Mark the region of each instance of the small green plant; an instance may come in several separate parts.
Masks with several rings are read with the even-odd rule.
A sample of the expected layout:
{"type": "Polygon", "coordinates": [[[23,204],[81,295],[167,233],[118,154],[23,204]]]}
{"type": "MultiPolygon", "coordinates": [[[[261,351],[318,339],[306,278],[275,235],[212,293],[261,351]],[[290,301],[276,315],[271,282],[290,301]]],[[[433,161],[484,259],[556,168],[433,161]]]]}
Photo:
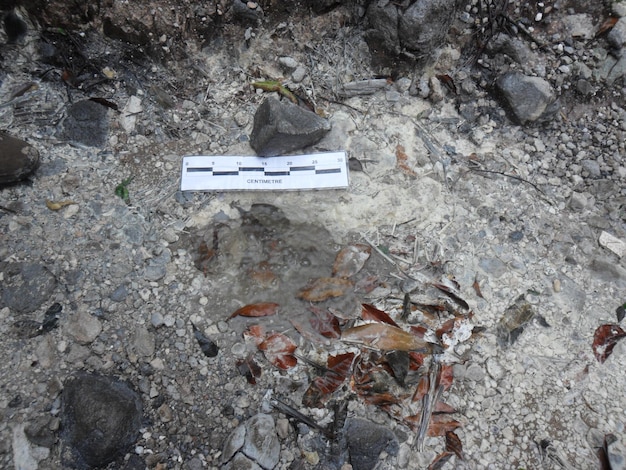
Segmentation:
{"type": "Polygon", "coordinates": [[[115,190],[115,194],[119,197],[124,200],[127,205],[130,204],[130,194],[128,188],[128,186],[134,178],[131,176],[121,181],[121,183],[116,186],[115,190]]]}

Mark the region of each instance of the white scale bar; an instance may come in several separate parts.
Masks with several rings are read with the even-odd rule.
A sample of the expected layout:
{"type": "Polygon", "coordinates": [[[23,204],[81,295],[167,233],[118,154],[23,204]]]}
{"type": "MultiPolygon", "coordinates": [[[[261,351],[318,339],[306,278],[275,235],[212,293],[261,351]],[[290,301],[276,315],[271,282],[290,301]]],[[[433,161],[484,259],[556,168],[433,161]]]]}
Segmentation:
{"type": "Polygon", "coordinates": [[[244,156],[183,156],[181,180],[181,191],[263,190],[328,189],[345,188],[349,185],[346,153],[342,151],[316,154],[270,157],[244,156]]]}

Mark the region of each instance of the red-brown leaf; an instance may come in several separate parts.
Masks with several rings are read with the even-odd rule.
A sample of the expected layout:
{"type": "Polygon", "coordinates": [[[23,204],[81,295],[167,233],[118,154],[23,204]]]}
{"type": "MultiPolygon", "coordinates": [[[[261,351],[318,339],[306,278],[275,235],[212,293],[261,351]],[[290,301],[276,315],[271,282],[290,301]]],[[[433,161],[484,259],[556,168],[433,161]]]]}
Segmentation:
{"type": "Polygon", "coordinates": [[[606,33],[612,29],[618,21],[620,19],[617,17],[608,17],[602,24],[599,28],[596,34],[596,38],[606,33]]]}
{"type": "Polygon", "coordinates": [[[265,339],[266,331],[265,327],[261,325],[256,324],[254,325],[249,325],[243,333],[244,339],[251,339],[257,346],[262,343],[265,339]]]}
{"type": "Polygon", "coordinates": [[[611,354],[615,346],[619,340],[626,336],[626,332],[619,326],[614,324],[605,324],[597,328],[594,334],[593,349],[596,359],[602,364],[611,354]]]}
{"type": "Polygon", "coordinates": [[[331,277],[324,277],[315,279],[304,288],[298,292],[297,297],[310,302],[320,302],[331,298],[343,296],[353,285],[352,282],[346,279],[331,277]]]}
{"type": "Polygon", "coordinates": [[[279,308],[279,304],[270,302],[260,302],[262,303],[250,304],[242,307],[232,313],[229,319],[236,316],[251,317],[259,317],[268,316],[276,314],[279,308]]]}
{"type": "Polygon", "coordinates": [[[338,318],[327,310],[318,308],[312,305],[310,308],[315,317],[310,319],[311,326],[324,337],[336,339],[341,336],[340,324],[338,318]]]}
{"type": "Polygon", "coordinates": [[[428,470],[439,470],[443,468],[444,466],[454,454],[454,453],[450,452],[446,450],[437,456],[433,462],[429,465],[428,470]]]}
{"type": "Polygon", "coordinates": [[[368,304],[362,304],[362,309],[361,316],[363,320],[371,320],[376,321],[394,326],[399,328],[399,325],[385,312],[376,308],[375,306],[368,304]]]}
{"type": "Polygon", "coordinates": [[[475,278],[473,285],[473,287],[477,296],[481,298],[484,298],[482,294],[479,282],[477,278],[475,278]]]}
{"type": "Polygon", "coordinates": [[[433,414],[430,422],[428,428],[428,435],[432,437],[443,436],[448,432],[453,431],[462,425],[461,423],[455,420],[445,420],[448,418],[446,414],[441,415],[437,415],[433,414]]]}
{"type": "Polygon", "coordinates": [[[326,397],[342,385],[347,378],[351,368],[355,355],[354,353],[346,353],[328,357],[327,366],[328,371],[323,375],[315,378],[310,385],[303,398],[303,404],[308,407],[322,407],[326,397]]]}
{"type": "Polygon", "coordinates": [[[412,334],[394,326],[383,323],[369,323],[347,329],[342,332],[341,339],[346,342],[357,343],[384,351],[394,350],[407,351],[420,351],[425,352],[431,350],[431,344],[420,338],[412,334]]]}
{"type": "Polygon", "coordinates": [[[445,435],[446,439],[446,451],[454,453],[460,460],[464,460],[463,448],[462,443],[460,439],[455,432],[451,431],[447,431],[445,435]]]}
{"type": "Polygon", "coordinates": [[[456,413],[457,410],[453,407],[441,401],[438,401],[435,405],[433,411],[433,413],[440,414],[449,414],[456,413]]]}
{"type": "Polygon", "coordinates": [[[429,389],[429,383],[430,383],[428,375],[423,375],[420,379],[417,386],[412,398],[412,401],[419,401],[428,393],[429,389]]]}
{"type": "Polygon", "coordinates": [[[443,83],[446,88],[450,91],[455,94],[457,94],[457,89],[455,85],[454,80],[447,74],[442,74],[440,75],[436,75],[436,77],[439,81],[443,83]]]}
{"type": "Polygon", "coordinates": [[[343,248],[337,255],[332,270],[333,277],[346,278],[353,276],[361,270],[371,254],[371,248],[369,245],[361,244],[354,244],[343,248]]]}
{"type": "Polygon", "coordinates": [[[245,376],[249,384],[254,385],[256,384],[256,378],[261,377],[261,369],[259,365],[255,362],[251,355],[246,358],[237,361],[236,365],[238,370],[241,375],[245,376]]]}
{"type": "Polygon", "coordinates": [[[258,345],[258,349],[264,352],[264,354],[267,360],[277,367],[285,370],[295,366],[297,364],[297,360],[293,353],[297,347],[293,341],[282,333],[273,333],[266,338],[263,342],[258,345]]]}
{"type": "Polygon", "coordinates": [[[453,372],[453,365],[445,364],[441,366],[439,372],[438,383],[444,387],[444,391],[448,390],[451,386],[453,382],[454,377],[453,372]]]}
{"type": "Polygon", "coordinates": [[[464,309],[469,310],[469,306],[466,301],[461,298],[448,286],[444,284],[438,283],[433,283],[433,286],[437,288],[464,309]]]}
{"type": "Polygon", "coordinates": [[[409,370],[413,371],[417,371],[423,364],[425,358],[423,353],[420,353],[412,351],[409,354],[410,361],[409,370]]]}

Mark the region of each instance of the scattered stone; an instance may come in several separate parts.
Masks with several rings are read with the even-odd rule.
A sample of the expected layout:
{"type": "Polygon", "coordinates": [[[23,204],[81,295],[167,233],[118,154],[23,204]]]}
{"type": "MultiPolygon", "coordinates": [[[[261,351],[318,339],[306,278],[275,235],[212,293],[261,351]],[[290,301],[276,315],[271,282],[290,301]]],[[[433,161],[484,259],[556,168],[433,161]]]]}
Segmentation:
{"type": "Polygon", "coordinates": [[[271,470],[278,464],[280,457],[280,443],[276,432],[274,418],[270,415],[260,413],[254,416],[246,422],[246,432],[245,441],[243,445],[242,452],[248,457],[253,460],[266,470],[271,470]]]}
{"type": "Polygon", "coordinates": [[[250,139],[251,146],[260,156],[276,156],[307,147],[318,142],[331,128],[329,122],[314,113],[285,100],[280,101],[274,98],[266,98],[255,113],[253,129],[250,139]]]}
{"type": "Polygon", "coordinates": [[[495,333],[497,338],[498,343],[503,349],[514,344],[523,331],[526,326],[534,317],[535,313],[531,305],[526,301],[524,296],[522,295],[510,306],[507,308],[495,329],[495,333]]]}
{"type": "Polygon", "coordinates": [[[339,96],[346,97],[345,98],[362,95],[369,95],[383,89],[389,85],[386,79],[369,79],[347,83],[341,86],[338,92],[339,96]]]}
{"type": "Polygon", "coordinates": [[[242,0],[232,0],[232,6],[233,18],[237,19],[241,21],[249,21],[258,22],[263,18],[264,14],[261,8],[258,3],[250,1],[242,0]]]}
{"type": "Polygon", "coordinates": [[[398,440],[392,431],[386,427],[364,419],[350,418],[346,420],[344,432],[347,441],[351,464],[354,469],[365,470],[372,470],[378,463],[380,454],[384,451],[388,454],[393,456],[397,455],[399,448],[398,440]]]}
{"type": "Polygon", "coordinates": [[[299,64],[296,60],[291,57],[280,57],[278,60],[279,64],[286,69],[286,70],[291,71],[295,70],[299,65],[299,64]]]}
{"type": "Polygon", "coordinates": [[[295,83],[299,83],[303,81],[306,76],[306,69],[302,66],[298,66],[292,73],[292,81],[295,83]]]}
{"type": "Polygon", "coordinates": [[[577,211],[581,211],[586,208],[588,204],[588,200],[586,194],[578,192],[573,192],[570,198],[569,206],[572,210],[577,211]]]}
{"type": "Polygon", "coordinates": [[[4,30],[7,36],[8,42],[9,44],[13,44],[18,42],[25,37],[28,31],[28,25],[15,10],[11,10],[4,15],[4,30]]]}
{"type": "Polygon", "coordinates": [[[18,423],[13,428],[12,445],[14,469],[23,470],[39,470],[39,462],[49,457],[50,451],[48,448],[35,445],[30,442],[24,431],[25,425],[24,423],[18,423]]]}
{"type": "Polygon", "coordinates": [[[12,263],[0,262],[0,271],[5,276],[0,286],[0,306],[7,306],[12,310],[19,313],[29,313],[34,311],[41,307],[50,297],[56,288],[57,284],[56,278],[45,266],[34,263],[12,263]]]}
{"type": "Polygon", "coordinates": [[[144,326],[138,326],[135,330],[133,335],[132,344],[132,349],[137,355],[145,358],[150,357],[154,354],[155,350],[155,338],[153,334],[144,326]]]}
{"type": "Polygon", "coordinates": [[[241,453],[237,453],[231,461],[226,466],[222,467],[225,470],[262,470],[262,468],[253,461],[241,453]]]}
{"type": "Polygon", "coordinates": [[[487,274],[491,275],[497,278],[500,277],[506,273],[508,269],[505,263],[503,263],[500,259],[496,258],[481,258],[478,263],[480,268],[487,274]]]}
{"type": "Polygon", "coordinates": [[[518,72],[509,72],[500,77],[496,83],[496,88],[502,95],[508,107],[512,112],[515,118],[520,124],[524,124],[528,122],[548,120],[552,118],[557,112],[560,106],[550,85],[547,81],[541,78],[527,76],[518,72]]]}
{"type": "Polygon", "coordinates": [[[599,242],[600,246],[606,248],[614,253],[621,258],[626,254],[626,243],[614,236],[604,231],[603,231],[599,238],[599,242]]]}
{"type": "Polygon", "coordinates": [[[94,341],[102,331],[102,324],[96,317],[90,314],[85,310],[80,310],[77,313],[69,317],[67,327],[67,332],[78,342],[82,344],[88,344],[94,341]]]}
{"type": "Polygon", "coordinates": [[[222,459],[222,463],[225,463],[231,460],[236,453],[243,447],[245,441],[246,433],[246,428],[245,424],[242,424],[233,430],[225,442],[222,451],[223,452],[222,459]]]}
{"type": "Polygon", "coordinates": [[[566,29],[573,38],[590,39],[594,37],[595,31],[594,21],[591,15],[582,13],[566,16],[563,20],[563,24],[566,29]]]}
{"type": "Polygon", "coordinates": [[[412,4],[407,8],[392,2],[371,2],[366,12],[369,28],[365,37],[372,53],[377,56],[388,54],[396,55],[405,48],[421,58],[427,57],[432,54],[435,48],[442,44],[455,15],[456,5],[456,0],[423,0],[412,4]]]}
{"type": "Polygon", "coordinates": [[[108,108],[96,102],[89,100],[83,100],[75,103],[70,106],[67,111],[67,115],[63,123],[63,138],[75,142],[88,146],[97,147],[103,146],[106,142],[109,128],[108,119],[108,108]]]}
{"type": "Polygon", "coordinates": [[[125,383],[111,377],[92,374],[80,373],[67,379],[64,385],[61,414],[62,424],[63,458],[65,464],[80,468],[86,466],[95,467],[107,465],[125,453],[137,438],[142,419],[142,405],[139,395],[125,383]]]}
{"type": "Polygon", "coordinates": [[[24,179],[39,167],[40,160],[38,151],[33,147],[24,141],[13,137],[4,132],[0,132],[0,185],[18,182],[24,179]]]}
{"type": "Polygon", "coordinates": [[[607,41],[616,49],[621,49],[626,43],[626,17],[621,17],[613,27],[607,34],[607,41]]]}

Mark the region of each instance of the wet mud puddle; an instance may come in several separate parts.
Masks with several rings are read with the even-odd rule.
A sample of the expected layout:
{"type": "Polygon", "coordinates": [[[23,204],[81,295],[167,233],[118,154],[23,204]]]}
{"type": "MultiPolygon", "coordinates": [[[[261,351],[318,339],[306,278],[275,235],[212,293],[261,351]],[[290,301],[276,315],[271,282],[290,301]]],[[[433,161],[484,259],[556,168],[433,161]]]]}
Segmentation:
{"type": "MultiPolygon", "coordinates": [[[[356,245],[342,257],[338,257],[341,247],[324,227],[290,221],[279,208],[268,204],[253,204],[249,210],[237,207],[240,219],[214,223],[189,235],[184,243],[192,255],[195,267],[204,274],[206,282],[210,284],[206,314],[216,321],[225,320],[240,308],[244,317],[267,316],[263,324],[277,331],[296,328],[302,333],[301,329],[310,319],[312,305],[330,310],[340,318],[355,318],[360,313],[362,297],[380,285],[382,281],[373,273],[384,268],[384,261],[372,255],[369,246],[356,245]],[[279,314],[270,316],[263,308],[270,308],[267,304],[275,305],[279,314]]],[[[232,318],[231,327],[240,332],[245,328],[246,319],[232,318]]]]}

